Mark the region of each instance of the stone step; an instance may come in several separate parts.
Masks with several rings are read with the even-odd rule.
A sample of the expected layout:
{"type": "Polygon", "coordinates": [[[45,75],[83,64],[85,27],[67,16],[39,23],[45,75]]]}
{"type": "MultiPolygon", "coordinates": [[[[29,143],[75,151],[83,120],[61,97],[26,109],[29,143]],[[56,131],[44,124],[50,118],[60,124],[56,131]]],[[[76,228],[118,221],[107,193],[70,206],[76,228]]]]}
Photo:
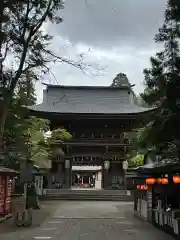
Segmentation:
{"type": "Polygon", "coordinates": [[[131,196],[127,195],[126,191],[122,190],[118,191],[117,189],[116,191],[110,190],[100,190],[98,191],[92,190],[52,190],[49,189],[44,196],[41,197],[41,199],[52,200],[78,200],[85,201],[83,200],[106,201],[133,201],[133,197],[131,193],[131,196]]]}
{"type": "Polygon", "coordinates": [[[126,191],[124,190],[69,190],[53,189],[48,189],[46,190],[45,190],[47,195],[59,195],[68,194],[72,195],[70,194],[88,195],[101,195],[106,196],[110,195],[110,196],[114,195],[117,196],[117,195],[119,196],[126,195],[126,191]]]}
{"type": "Polygon", "coordinates": [[[76,195],[70,196],[65,195],[61,196],[43,196],[39,199],[44,200],[69,200],[86,201],[118,201],[131,202],[133,201],[133,197],[131,196],[123,196],[119,197],[115,196],[107,196],[109,197],[105,196],[80,196],[76,195]]]}

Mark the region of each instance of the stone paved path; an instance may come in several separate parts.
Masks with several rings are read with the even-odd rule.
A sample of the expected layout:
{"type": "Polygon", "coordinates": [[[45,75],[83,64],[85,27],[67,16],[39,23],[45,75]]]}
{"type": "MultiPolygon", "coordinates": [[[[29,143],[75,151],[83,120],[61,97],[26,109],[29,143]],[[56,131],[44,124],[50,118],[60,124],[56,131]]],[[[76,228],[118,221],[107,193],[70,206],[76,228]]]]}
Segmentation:
{"type": "Polygon", "coordinates": [[[61,203],[54,215],[47,220],[42,224],[40,228],[37,228],[30,231],[26,231],[22,233],[16,233],[12,234],[0,235],[0,239],[7,240],[20,240],[18,239],[26,240],[39,239],[44,240],[48,239],[57,240],[82,240],[80,239],[89,240],[157,240],[161,239],[166,240],[172,240],[173,238],[155,228],[150,224],[144,222],[133,217],[133,207],[132,203],[114,202],[76,202],[73,201],[61,203]]]}

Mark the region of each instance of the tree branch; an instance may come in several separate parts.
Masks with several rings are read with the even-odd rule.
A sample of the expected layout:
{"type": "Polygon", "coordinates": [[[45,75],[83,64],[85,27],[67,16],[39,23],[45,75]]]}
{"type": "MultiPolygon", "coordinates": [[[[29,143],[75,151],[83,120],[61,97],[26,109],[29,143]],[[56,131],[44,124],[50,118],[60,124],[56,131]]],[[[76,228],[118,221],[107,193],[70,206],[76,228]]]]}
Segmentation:
{"type": "Polygon", "coordinates": [[[49,11],[53,0],[49,0],[49,2],[46,10],[44,14],[41,18],[39,22],[38,22],[34,28],[33,30],[32,28],[32,35],[34,35],[40,28],[46,19],[46,18],[48,15],[48,13],[49,11]]]}
{"type": "Polygon", "coordinates": [[[28,17],[31,10],[29,2],[29,0],[27,5],[25,18],[24,25],[24,30],[22,36],[22,41],[24,42],[23,47],[24,48],[22,53],[18,70],[17,69],[15,77],[12,80],[9,89],[9,90],[10,95],[13,91],[16,85],[18,80],[22,73],[23,68],[27,54],[28,50],[29,43],[34,35],[35,35],[42,25],[46,18],[50,9],[52,2],[52,0],[49,0],[49,3],[46,10],[44,14],[41,18],[41,19],[36,25],[32,27],[30,31],[26,41],[25,40],[25,36],[27,29],[27,27],[28,17]]]}
{"type": "Polygon", "coordinates": [[[74,67],[78,68],[79,69],[84,72],[84,69],[80,63],[78,62],[71,61],[62,57],[58,56],[51,51],[49,50],[43,49],[44,52],[48,54],[55,59],[53,61],[54,63],[58,61],[62,63],[66,63],[73,66],[74,67]]]}
{"type": "Polygon", "coordinates": [[[27,53],[28,49],[29,41],[29,37],[26,42],[25,39],[25,37],[27,29],[28,15],[29,17],[30,10],[31,12],[29,0],[28,1],[26,11],[24,23],[24,28],[23,33],[21,37],[23,44],[23,51],[21,57],[19,66],[18,70],[17,70],[14,78],[12,78],[9,88],[9,93],[11,96],[15,88],[19,78],[21,76],[21,72],[23,68],[27,53]]]}
{"type": "Polygon", "coordinates": [[[10,45],[9,46],[10,40],[6,42],[5,51],[4,52],[4,56],[0,58],[0,63],[2,64],[5,60],[7,56],[7,55],[10,45]]]}

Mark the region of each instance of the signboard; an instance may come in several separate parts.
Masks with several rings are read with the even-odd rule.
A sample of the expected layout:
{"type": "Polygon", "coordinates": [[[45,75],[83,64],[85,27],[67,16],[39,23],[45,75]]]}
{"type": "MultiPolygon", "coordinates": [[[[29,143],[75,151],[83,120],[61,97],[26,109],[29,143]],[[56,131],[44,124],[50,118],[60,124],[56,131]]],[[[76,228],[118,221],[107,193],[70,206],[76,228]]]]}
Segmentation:
{"type": "Polygon", "coordinates": [[[2,176],[0,176],[0,216],[4,216],[5,214],[5,178],[2,176]]]}
{"type": "Polygon", "coordinates": [[[12,181],[11,177],[7,176],[6,183],[6,197],[5,206],[5,210],[6,214],[10,214],[12,211],[12,181]]]}
{"type": "Polygon", "coordinates": [[[152,219],[152,191],[150,190],[148,191],[147,192],[147,200],[148,214],[148,218],[150,222],[152,219]]]}
{"type": "Polygon", "coordinates": [[[152,191],[147,191],[147,195],[148,207],[150,209],[152,209],[152,191]]]}

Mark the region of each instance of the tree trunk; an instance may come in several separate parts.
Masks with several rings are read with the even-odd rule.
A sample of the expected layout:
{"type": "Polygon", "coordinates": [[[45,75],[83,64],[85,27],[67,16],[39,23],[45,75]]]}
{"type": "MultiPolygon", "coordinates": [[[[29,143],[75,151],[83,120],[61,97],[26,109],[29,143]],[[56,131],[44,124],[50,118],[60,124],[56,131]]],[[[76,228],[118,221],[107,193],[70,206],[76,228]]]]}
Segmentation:
{"type": "Polygon", "coordinates": [[[0,164],[1,162],[1,161],[4,155],[4,147],[3,140],[5,139],[3,139],[5,127],[5,125],[8,113],[8,109],[2,100],[1,102],[0,100],[0,164]]]}
{"type": "Polygon", "coordinates": [[[3,141],[3,137],[4,133],[5,125],[8,114],[8,105],[5,101],[1,100],[0,103],[0,145],[1,145],[3,141]]]}

